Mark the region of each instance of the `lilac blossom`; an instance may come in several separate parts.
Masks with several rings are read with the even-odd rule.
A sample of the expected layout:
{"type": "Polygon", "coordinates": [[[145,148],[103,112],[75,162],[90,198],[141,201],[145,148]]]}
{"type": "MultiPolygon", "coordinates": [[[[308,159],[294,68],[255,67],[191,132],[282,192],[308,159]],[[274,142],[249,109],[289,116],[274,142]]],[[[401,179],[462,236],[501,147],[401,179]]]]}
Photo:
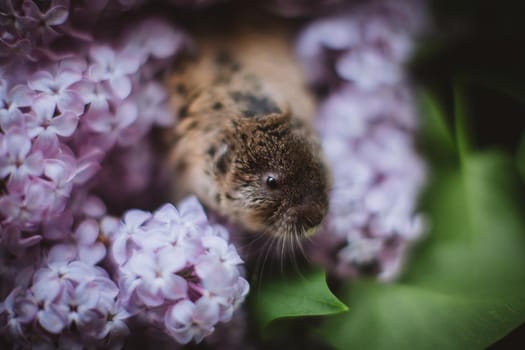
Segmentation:
{"type": "Polygon", "coordinates": [[[102,45],[96,45],[90,49],[89,56],[92,61],[87,73],[89,79],[95,82],[106,82],[109,86],[111,90],[118,98],[123,99],[127,97],[131,93],[132,85],[131,80],[129,76],[137,71],[140,66],[140,59],[136,52],[130,51],[125,53],[116,51],[110,46],[102,45]]]}
{"type": "MultiPolygon", "coordinates": [[[[11,69],[2,72],[0,95],[0,178],[4,182],[5,191],[0,196],[0,224],[10,230],[32,233],[37,237],[56,240],[71,236],[72,240],[90,241],[73,234],[67,208],[71,195],[96,175],[106,154],[117,144],[124,148],[139,143],[154,125],[168,126],[172,121],[167,106],[167,95],[159,83],[153,82],[152,71],[161,69],[160,60],[165,60],[181,49],[184,35],[157,19],[148,19],[144,22],[156,30],[147,32],[143,23],[124,33],[120,39],[112,42],[91,44],[79,50],[80,55],[37,65],[25,64],[23,70],[16,65],[11,69]],[[170,38],[178,38],[178,42],[171,43],[162,49],[149,45],[134,52],[131,48],[136,47],[137,39],[148,42],[148,35],[156,42],[166,44],[170,38]],[[91,54],[91,61],[85,60],[91,54]],[[36,232],[42,227],[44,232],[36,232]]],[[[13,249],[17,249],[13,238],[20,237],[20,247],[27,245],[29,236],[25,235],[9,234],[3,242],[13,249]]]]}
{"type": "Polygon", "coordinates": [[[44,40],[46,44],[58,34],[54,27],[63,24],[67,19],[69,14],[65,1],[53,0],[47,11],[42,12],[38,6],[32,1],[24,1],[22,5],[22,9],[24,13],[24,17],[19,17],[21,21],[28,30],[31,30],[31,35],[37,36],[38,40],[44,40]]]}
{"type": "Polygon", "coordinates": [[[117,17],[120,11],[136,8],[146,2],[142,0],[101,0],[83,1],[53,0],[44,2],[31,0],[7,0],[0,3],[0,25],[2,29],[0,37],[0,59],[14,57],[35,61],[45,58],[55,60],[71,55],[71,51],[62,52],[54,47],[61,47],[56,43],[73,45],[80,41],[87,42],[92,40],[92,33],[97,29],[96,25],[102,17],[117,17]]]}
{"type": "Polygon", "coordinates": [[[421,14],[400,2],[374,1],[356,7],[349,13],[315,21],[300,34],[297,46],[298,53],[308,70],[312,83],[331,86],[332,92],[320,105],[317,122],[323,147],[332,170],[333,180],[329,212],[323,228],[309,250],[314,260],[328,267],[331,272],[343,279],[357,276],[362,266],[374,266],[380,280],[391,280],[399,274],[408,247],[424,233],[425,226],[423,217],[416,212],[417,199],[426,177],[425,165],[415,149],[413,133],[417,126],[417,118],[412,95],[403,66],[410,54],[421,14]]]}
{"type": "Polygon", "coordinates": [[[5,332],[11,337],[22,343],[51,346],[56,343],[66,343],[70,346],[81,347],[89,345],[102,346],[114,338],[121,339],[129,331],[124,321],[130,316],[123,308],[118,299],[118,288],[103,269],[78,261],[71,262],[50,262],[37,269],[32,278],[31,285],[26,288],[17,287],[11,292],[0,306],[0,313],[5,332]],[[30,335],[39,334],[36,338],[30,335]]]}
{"type": "Polygon", "coordinates": [[[82,72],[68,67],[65,59],[64,64],[57,66],[57,73],[54,75],[48,71],[41,70],[36,72],[29,78],[28,85],[32,90],[39,94],[40,98],[48,101],[48,105],[53,106],[53,112],[55,107],[62,113],[67,112],[71,112],[76,116],[82,115],[84,108],[84,102],[74,87],[74,84],[82,80],[82,72]]]}
{"type": "Polygon", "coordinates": [[[22,129],[13,127],[7,130],[5,134],[0,134],[0,178],[4,178],[8,177],[8,183],[12,188],[17,189],[23,187],[23,182],[31,176],[36,177],[42,174],[43,170],[43,156],[41,151],[31,151],[31,139],[27,132],[22,129]]]}
{"type": "Polygon", "coordinates": [[[193,340],[198,343],[205,337],[213,332],[217,323],[230,321],[234,312],[244,300],[249,288],[247,281],[242,277],[240,268],[242,261],[233,246],[227,240],[229,235],[223,227],[208,224],[204,210],[193,196],[181,202],[177,209],[170,204],[165,205],[153,213],[135,210],[126,213],[114,236],[112,255],[117,267],[119,285],[123,298],[127,303],[130,312],[138,312],[139,319],[162,328],[179,343],[185,344],[193,340]]]}
{"type": "Polygon", "coordinates": [[[20,109],[22,107],[27,107],[31,105],[32,101],[30,88],[26,85],[19,84],[13,87],[7,92],[7,86],[4,87],[4,92],[0,91],[0,129],[6,130],[12,126],[23,126],[24,116],[20,109]]]}
{"type": "Polygon", "coordinates": [[[414,45],[414,37],[423,30],[424,16],[422,2],[409,0],[405,1],[393,1],[377,0],[362,4],[358,4],[335,16],[319,19],[312,22],[305,28],[299,36],[296,47],[300,59],[305,67],[311,82],[319,86],[335,87],[341,81],[365,90],[370,89],[375,90],[383,85],[402,83],[406,79],[404,71],[404,65],[411,55],[414,45]]]}

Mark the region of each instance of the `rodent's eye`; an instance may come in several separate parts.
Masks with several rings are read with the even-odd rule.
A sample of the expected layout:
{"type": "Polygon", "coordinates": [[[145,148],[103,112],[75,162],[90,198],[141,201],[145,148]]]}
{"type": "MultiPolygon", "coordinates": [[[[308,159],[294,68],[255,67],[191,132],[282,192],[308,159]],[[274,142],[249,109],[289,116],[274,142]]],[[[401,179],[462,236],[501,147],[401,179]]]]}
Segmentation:
{"type": "Polygon", "coordinates": [[[278,182],[276,178],[272,176],[267,176],[266,181],[267,186],[272,189],[274,189],[278,187],[278,182]]]}

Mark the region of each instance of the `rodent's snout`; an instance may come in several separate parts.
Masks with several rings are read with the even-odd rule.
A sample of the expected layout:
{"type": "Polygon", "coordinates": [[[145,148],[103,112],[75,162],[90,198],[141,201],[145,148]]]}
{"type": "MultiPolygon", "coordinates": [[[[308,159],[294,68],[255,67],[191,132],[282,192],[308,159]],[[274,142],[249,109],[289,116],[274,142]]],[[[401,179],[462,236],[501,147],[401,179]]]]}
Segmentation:
{"type": "Polygon", "coordinates": [[[294,218],[297,227],[299,227],[303,230],[307,230],[311,228],[316,227],[320,225],[325,215],[325,210],[314,204],[307,203],[296,206],[289,209],[289,215],[294,218]]]}

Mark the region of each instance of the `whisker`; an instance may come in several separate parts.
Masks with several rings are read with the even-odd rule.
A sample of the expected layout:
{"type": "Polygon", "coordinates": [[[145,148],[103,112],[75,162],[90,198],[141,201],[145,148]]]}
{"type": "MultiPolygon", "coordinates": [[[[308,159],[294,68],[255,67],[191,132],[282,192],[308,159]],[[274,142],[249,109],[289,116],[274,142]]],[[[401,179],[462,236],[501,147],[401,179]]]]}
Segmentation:
{"type": "Polygon", "coordinates": [[[264,254],[264,258],[261,267],[260,265],[261,270],[259,278],[258,290],[260,290],[261,285],[265,267],[266,265],[267,260],[274,246],[277,241],[276,236],[270,236],[269,243],[264,254]]]}
{"type": "Polygon", "coordinates": [[[284,230],[284,235],[279,235],[279,239],[281,246],[280,257],[279,255],[280,265],[281,275],[284,275],[285,250],[286,238],[287,230],[284,230]]]}
{"type": "MultiPolygon", "coordinates": [[[[298,247],[301,254],[306,260],[310,265],[311,262],[309,257],[306,253],[304,249],[303,242],[303,238],[300,237],[299,233],[296,232],[295,236],[294,234],[294,239],[295,239],[297,247],[298,247]]],[[[311,237],[307,237],[307,239],[311,241],[311,237]]]]}
{"type": "Polygon", "coordinates": [[[266,261],[267,256],[272,244],[272,239],[266,239],[260,251],[256,254],[257,256],[256,260],[253,274],[254,274],[253,278],[254,282],[257,286],[257,291],[259,291],[262,284],[262,277],[264,272],[264,268],[266,261]]]}

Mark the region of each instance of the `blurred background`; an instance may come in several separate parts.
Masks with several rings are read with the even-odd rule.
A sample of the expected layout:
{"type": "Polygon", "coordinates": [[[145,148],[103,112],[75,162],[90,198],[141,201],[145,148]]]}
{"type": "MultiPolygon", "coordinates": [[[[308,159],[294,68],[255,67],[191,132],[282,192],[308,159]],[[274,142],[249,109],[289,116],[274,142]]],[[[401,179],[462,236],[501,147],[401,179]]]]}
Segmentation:
{"type": "MultiPolygon", "coordinates": [[[[434,39],[427,41],[422,41],[419,54],[413,62],[412,71],[418,82],[435,93],[449,117],[447,121],[452,129],[456,123],[450,116],[454,115],[454,83],[459,80],[465,82],[468,102],[470,139],[476,149],[485,150],[495,148],[502,149],[512,157],[515,168],[521,175],[521,182],[513,188],[521,199],[521,206],[523,210],[523,182],[525,176],[525,24],[523,17],[525,6],[523,2],[510,0],[497,3],[483,0],[465,0],[459,1],[437,0],[431,2],[431,11],[435,26],[434,39]]],[[[525,341],[525,325],[522,325],[493,345],[490,349],[518,349],[525,341]]]]}

